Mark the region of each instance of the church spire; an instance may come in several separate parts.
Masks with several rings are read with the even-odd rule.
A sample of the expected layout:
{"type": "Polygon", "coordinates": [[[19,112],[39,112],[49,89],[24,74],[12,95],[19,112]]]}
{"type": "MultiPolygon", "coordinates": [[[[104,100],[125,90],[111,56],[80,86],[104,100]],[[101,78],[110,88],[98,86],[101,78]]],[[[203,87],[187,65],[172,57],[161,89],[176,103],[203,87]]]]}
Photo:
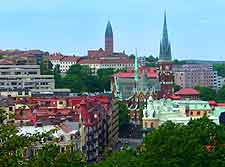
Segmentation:
{"type": "Polygon", "coordinates": [[[105,33],[105,48],[106,56],[109,56],[113,54],[113,32],[112,27],[110,21],[108,21],[105,33]]]}
{"type": "Polygon", "coordinates": [[[164,61],[171,61],[172,57],[171,59],[171,48],[168,36],[167,23],[166,17],[166,13],[165,11],[164,16],[163,32],[162,40],[160,42],[160,49],[159,60],[164,61]]]}

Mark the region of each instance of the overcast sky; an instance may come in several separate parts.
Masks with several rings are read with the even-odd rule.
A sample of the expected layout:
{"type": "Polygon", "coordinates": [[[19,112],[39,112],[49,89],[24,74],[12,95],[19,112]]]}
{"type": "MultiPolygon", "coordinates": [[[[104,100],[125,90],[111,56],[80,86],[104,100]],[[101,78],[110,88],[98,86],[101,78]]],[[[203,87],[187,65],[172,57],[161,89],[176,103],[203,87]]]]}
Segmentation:
{"type": "Polygon", "coordinates": [[[219,60],[225,59],[225,0],[109,0],[14,0],[0,0],[0,49],[16,48],[21,49],[40,49],[52,52],[60,52],[67,54],[86,55],[88,49],[96,49],[104,46],[104,32],[108,20],[111,21],[114,33],[114,38],[115,50],[119,51],[126,50],[130,55],[137,47],[139,56],[147,56],[151,54],[158,57],[159,49],[159,43],[161,38],[163,21],[163,15],[165,8],[167,12],[167,20],[170,42],[171,40],[173,58],[184,59],[196,59],[219,60]]]}

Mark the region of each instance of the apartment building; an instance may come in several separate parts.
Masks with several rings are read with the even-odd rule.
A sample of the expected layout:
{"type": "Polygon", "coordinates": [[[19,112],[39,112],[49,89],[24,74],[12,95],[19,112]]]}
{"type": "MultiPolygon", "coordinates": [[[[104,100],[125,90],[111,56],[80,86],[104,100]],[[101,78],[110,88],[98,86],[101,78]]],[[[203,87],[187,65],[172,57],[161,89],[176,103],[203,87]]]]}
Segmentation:
{"type": "Polygon", "coordinates": [[[214,86],[214,73],[212,65],[202,64],[186,64],[184,65],[176,66],[172,69],[174,69],[174,75],[175,83],[183,88],[193,88],[197,86],[211,87],[212,89],[214,86]]]}
{"type": "Polygon", "coordinates": [[[29,95],[29,91],[33,89],[54,89],[55,86],[54,81],[54,76],[52,75],[41,75],[40,72],[40,66],[38,65],[0,65],[0,89],[1,95],[7,95],[7,92],[15,92],[12,94],[23,95],[29,95]]]}

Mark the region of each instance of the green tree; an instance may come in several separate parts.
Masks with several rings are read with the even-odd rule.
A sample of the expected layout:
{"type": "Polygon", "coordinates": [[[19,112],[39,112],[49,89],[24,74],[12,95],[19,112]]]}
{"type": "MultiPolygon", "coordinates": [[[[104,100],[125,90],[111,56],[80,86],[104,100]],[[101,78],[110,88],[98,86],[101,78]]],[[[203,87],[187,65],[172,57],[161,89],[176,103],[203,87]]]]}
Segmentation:
{"type": "Polygon", "coordinates": [[[53,73],[54,73],[55,85],[56,88],[64,88],[64,86],[63,79],[60,72],[60,65],[57,64],[54,68],[53,73]]]}
{"type": "Polygon", "coordinates": [[[129,118],[128,109],[127,105],[123,102],[118,102],[119,116],[119,126],[121,127],[129,123],[129,118]]]}
{"type": "Polygon", "coordinates": [[[194,88],[200,92],[200,98],[203,100],[207,101],[212,100],[216,100],[216,91],[212,89],[207,87],[198,86],[194,88]]]}
{"type": "Polygon", "coordinates": [[[159,57],[155,57],[151,55],[148,57],[146,57],[146,66],[151,67],[156,67],[157,66],[158,58],[159,57]]]}
{"type": "Polygon", "coordinates": [[[53,67],[52,63],[48,60],[48,66],[45,65],[43,61],[40,65],[40,70],[42,75],[53,75],[53,71],[52,67],[53,67]]]}
{"type": "Polygon", "coordinates": [[[0,108],[0,124],[3,124],[5,122],[3,121],[7,119],[7,112],[4,110],[0,108]]]}
{"type": "Polygon", "coordinates": [[[222,88],[218,90],[216,98],[217,103],[218,102],[220,102],[224,103],[225,101],[225,86],[222,87],[222,88]]]}
{"type": "Polygon", "coordinates": [[[97,76],[100,83],[102,83],[98,86],[100,86],[100,90],[105,90],[109,91],[110,90],[110,86],[113,73],[114,74],[115,73],[113,69],[100,69],[97,71],[97,76]]]}
{"type": "Polygon", "coordinates": [[[67,148],[68,149],[64,152],[60,152],[60,147],[54,144],[48,144],[50,145],[46,145],[41,149],[40,149],[36,155],[32,157],[32,159],[26,164],[30,167],[66,167],[70,166],[83,167],[85,164],[85,157],[78,151],[72,151],[71,149],[67,148]]]}
{"type": "Polygon", "coordinates": [[[167,167],[173,166],[178,167],[214,167],[225,166],[224,155],[225,157],[225,126],[217,125],[208,119],[206,116],[202,118],[197,120],[192,120],[186,125],[180,124],[176,124],[169,121],[165,123],[145,137],[144,143],[135,150],[130,149],[117,152],[113,154],[106,160],[98,164],[95,164],[95,166],[100,167],[108,166],[139,167],[156,167],[154,166],[167,167]]]}
{"type": "Polygon", "coordinates": [[[173,62],[173,64],[180,65],[186,64],[186,62],[181,60],[181,61],[177,59],[176,58],[173,62]]]}
{"type": "Polygon", "coordinates": [[[213,70],[218,72],[218,75],[224,77],[225,77],[225,64],[214,64],[213,66],[213,70]]]}
{"type": "Polygon", "coordinates": [[[174,92],[176,92],[180,90],[181,89],[183,88],[179,85],[174,84],[173,86],[174,90],[174,92]]]}

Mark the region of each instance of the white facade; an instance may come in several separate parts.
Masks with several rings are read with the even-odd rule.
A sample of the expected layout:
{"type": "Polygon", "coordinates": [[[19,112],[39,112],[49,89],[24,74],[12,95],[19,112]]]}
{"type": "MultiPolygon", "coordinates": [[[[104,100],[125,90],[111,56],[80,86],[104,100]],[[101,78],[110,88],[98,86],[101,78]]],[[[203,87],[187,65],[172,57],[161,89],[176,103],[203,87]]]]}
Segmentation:
{"type": "Polygon", "coordinates": [[[224,78],[221,76],[219,76],[217,71],[214,71],[214,75],[213,78],[214,76],[214,81],[213,86],[215,87],[212,87],[216,90],[220,89],[225,85],[224,78]]]}
{"type": "Polygon", "coordinates": [[[40,75],[40,69],[39,65],[0,65],[0,91],[3,92],[21,92],[18,94],[22,95],[23,91],[27,91],[28,92],[33,89],[54,89],[55,87],[54,76],[52,75],[40,75]]]}
{"type": "Polygon", "coordinates": [[[53,70],[57,64],[58,65],[59,65],[60,72],[64,73],[68,71],[72,65],[77,64],[77,63],[79,59],[79,57],[71,56],[64,56],[55,54],[51,56],[49,56],[49,59],[53,66],[53,70]]]}
{"type": "Polygon", "coordinates": [[[84,65],[90,66],[88,67],[92,69],[92,72],[97,73],[98,70],[101,69],[111,69],[118,70],[127,69],[135,66],[133,64],[129,64],[117,63],[119,64],[113,63],[95,63],[97,64],[89,63],[82,63],[82,62],[79,64],[84,65]]]}
{"type": "Polygon", "coordinates": [[[59,65],[60,67],[60,71],[64,73],[68,71],[72,65],[77,64],[77,62],[73,61],[62,61],[64,60],[60,61],[59,65]]]}

